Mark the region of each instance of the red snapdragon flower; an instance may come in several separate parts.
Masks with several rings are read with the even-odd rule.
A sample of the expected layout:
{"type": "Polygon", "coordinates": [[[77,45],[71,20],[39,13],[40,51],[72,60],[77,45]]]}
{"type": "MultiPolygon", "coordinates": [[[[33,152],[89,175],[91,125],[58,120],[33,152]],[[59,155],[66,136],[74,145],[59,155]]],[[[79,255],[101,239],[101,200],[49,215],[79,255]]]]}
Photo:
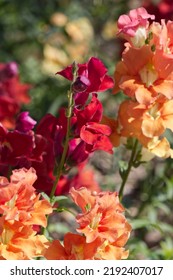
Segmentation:
{"type": "Polygon", "coordinates": [[[16,130],[12,131],[9,131],[6,129],[1,125],[0,126],[0,164],[6,164],[17,165],[18,162],[21,157],[26,157],[30,156],[31,153],[33,148],[33,139],[32,135],[22,133],[16,130]]]}
{"type": "Polygon", "coordinates": [[[101,121],[103,112],[103,108],[102,104],[97,97],[97,94],[94,94],[93,92],[92,97],[90,103],[88,103],[83,109],[75,107],[73,111],[74,111],[74,115],[76,118],[77,128],[77,130],[79,133],[81,129],[83,125],[84,125],[88,122],[92,121],[93,122],[99,123],[101,121]]]}
{"type": "MultiPolygon", "coordinates": [[[[81,109],[75,107],[73,111],[73,115],[71,119],[70,135],[71,139],[69,141],[68,146],[68,150],[66,158],[66,168],[68,168],[81,163],[85,161],[89,156],[92,153],[96,150],[104,150],[107,152],[112,153],[112,145],[108,137],[111,133],[111,129],[106,125],[100,124],[102,118],[102,114],[103,110],[101,102],[97,99],[97,95],[93,94],[91,101],[81,109]]],[[[42,136],[46,142],[44,150],[41,161],[32,161],[32,165],[35,169],[37,173],[38,178],[36,182],[35,187],[40,190],[44,187],[45,192],[49,193],[53,185],[55,179],[54,175],[54,171],[55,163],[58,164],[63,152],[63,143],[64,143],[67,130],[67,119],[64,107],[60,111],[59,117],[55,117],[50,114],[47,115],[41,120],[36,129],[36,136],[42,136]]]]}
{"type": "Polygon", "coordinates": [[[11,62],[9,63],[0,63],[0,121],[5,127],[9,128],[13,128],[15,123],[15,116],[20,110],[22,104],[25,104],[30,102],[30,98],[28,94],[28,90],[32,87],[31,86],[27,84],[23,84],[20,82],[20,78],[18,72],[18,67],[16,63],[15,62],[11,62]]]}
{"type": "Polygon", "coordinates": [[[107,75],[107,69],[104,65],[98,58],[92,57],[91,57],[87,63],[81,64],[77,64],[78,69],[77,70],[77,75],[76,80],[73,73],[73,65],[71,65],[67,67],[63,70],[56,73],[62,76],[71,81],[73,81],[73,87],[75,103],[77,105],[84,105],[88,97],[89,93],[105,91],[106,90],[113,87],[114,83],[112,78],[111,77],[107,75]]]}
{"type": "Polygon", "coordinates": [[[90,152],[92,152],[98,150],[103,150],[110,153],[113,153],[112,148],[113,147],[110,140],[109,140],[108,136],[110,136],[111,132],[111,128],[106,125],[92,122],[90,122],[81,128],[80,136],[82,140],[86,143],[86,150],[90,152]]]}
{"type": "Polygon", "coordinates": [[[0,128],[0,174],[7,177],[10,168],[23,168],[21,167],[29,168],[37,162],[43,161],[43,154],[45,153],[46,141],[45,137],[39,134],[36,134],[31,130],[37,122],[31,118],[27,112],[22,112],[17,119],[16,126],[15,130],[8,131],[1,123],[0,128]]]}

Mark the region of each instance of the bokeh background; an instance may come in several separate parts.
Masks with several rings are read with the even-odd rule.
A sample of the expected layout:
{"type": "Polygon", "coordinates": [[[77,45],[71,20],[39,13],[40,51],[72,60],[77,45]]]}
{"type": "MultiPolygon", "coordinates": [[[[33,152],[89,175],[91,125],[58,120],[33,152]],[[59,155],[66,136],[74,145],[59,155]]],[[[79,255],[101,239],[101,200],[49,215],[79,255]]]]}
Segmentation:
{"type": "MultiPolygon", "coordinates": [[[[90,56],[95,56],[101,59],[108,69],[108,73],[112,76],[116,65],[120,58],[124,43],[116,35],[116,21],[120,15],[126,13],[131,9],[143,6],[151,13],[155,14],[158,21],[162,18],[173,19],[173,1],[167,0],[140,1],[128,0],[65,0],[61,1],[55,0],[0,0],[0,62],[16,61],[19,66],[21,80],[25,83],[33,84],[30,93],[32,99],[31,103],[21,109],[28,110],[33,118],[38,121],[48,112],[57,115],[59,107],[66,105],[67,100],[66,95],[69,85],[64,79],[57,77],[55,73],[75,61],[81,63],[87,61],[90,56]]],[[[129,259],[173,259],[173,159],[162,160],[155,157],[153,160],[137,168],[131,172],[125,191],[123,203],[127,210],[127,216],[133,228],[132,234],[127,246],[130,251],[129,259]]],[[[121,180],[119,173],[119,166],[125,164],[129,157],[129,152],[122,146],[116,149],[113,157],[98,151],[89,162],[95,173],[96,180],[103,189],[118,190],[121,180]]],[[[74,220],[69,213],[60,213],[59,218],[53,217],[48,229],[54,238],[62,238],[63,234],[73,227],[74,220]]],[[[124,99],[121,93],[115,96],[109,92],[98,95],[103,104],[105,112],[109,117],[115,117],[119,104],[124,99]]]]}

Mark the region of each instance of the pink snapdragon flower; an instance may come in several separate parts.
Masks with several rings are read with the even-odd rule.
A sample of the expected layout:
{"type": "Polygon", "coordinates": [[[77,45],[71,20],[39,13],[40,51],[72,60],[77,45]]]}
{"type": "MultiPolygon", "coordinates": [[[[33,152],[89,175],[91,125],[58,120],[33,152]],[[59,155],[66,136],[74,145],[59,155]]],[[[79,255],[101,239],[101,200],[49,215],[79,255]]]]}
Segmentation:
{"type": "Polygon", "coordinates": [[[136,47],[140,47],[145,44],[145,40],[147,39],[148,33],[147,31],[149,24],[148,18],[154,20],[156,16],[152,15],[148,14],[148,13],[145,8],[141,7],[140,8],[134,9],[130,11],[128,15],[125,14],[120,16],[118,20],[117,27],[118,25],[118,34],[120,34],[133,45],[136,47]]]}

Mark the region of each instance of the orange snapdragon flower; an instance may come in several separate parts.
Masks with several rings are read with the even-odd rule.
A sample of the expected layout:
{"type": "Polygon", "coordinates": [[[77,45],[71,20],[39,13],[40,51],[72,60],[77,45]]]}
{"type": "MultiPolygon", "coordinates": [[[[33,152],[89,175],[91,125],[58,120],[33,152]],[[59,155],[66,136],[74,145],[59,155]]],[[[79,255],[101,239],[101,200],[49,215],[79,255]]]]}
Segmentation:
{"type": "Polygon", "coordinates": [[[46,215],[52,213],[52,208],[47,200],[40,200],[40,194],[36,194],[35,189],[32,185],[36,180],[37,176],[35,171],[32,167],[28,170],[23,168],[18,170],[14,170],[10,178],[10,182],[4,177],[0,177],[0,214],[5,217],[5,220],[12,220],[19,221],[27,225],[34,225],[34,224],[46,227],[47,222],[46,215]]]}
{"type": "Polygon", "coordinates": [[[64,238],[64,242],[62,245],[59,240],[55,240],[51,243],[50,247],[46,250],[45,251],[44,257],[47,259],[52,260],[85,260],[94,259],[94,255],[96,254],[98,246],[101,245],[101,241],[98,239],[93,242],[89,243],[86,243],[86,237],[78,234],[74,234],[69,232],[65,234],[64,238]]]}
{"type": "MultiPolygon", "coordinates": [[[[113,92],[118,93],[121,89],[130,99],[123,102],[120,106],[117,119],[117,130],[120,137],[130,137],[137,138],[142,145],[144,150],[163,158],[173,157],[173,151],[168,140],[165,136],[165,132],[168,128],[173,132],[173,115],[172,111],[173,101],[173,37],[172,33],[173,29],[173,22],[169,21],[161,20],[161,24],[156,22],[150,24],[148,19],[154,19],[153,15],[148,14],[144,8],[139,8],[130,11],[128,15],[122,15],[118,21],[118,34],[124,37],[127,41],[123,52],[121,61],[117,64],[114,75],[115,80],[115,84],[113,92]]],[[[114,143],[117,138],[115,132],[112,136],[111,142],[114,143]]]]}
{"type": "Polygon", "coordinates": [[[107,125],[111,128],[111,133],[109,137],[109,138],[111,142],[114,147],[118,147],[120,144],[120,134],[118,132],[118,121],[112,118],[110,118],[104,115],[102,118],[102,119],[101,123],[107,125]]]}
{"type": "Polygon", "coordinates": [[[48,246],[48,240],[42,235],[36,235],[36,231],[33,231],[32,227],[27,225],[23,225],[21,222],[12,220],[10,221],[5,220],[5,217],[0,217],[0,260],[27,260],[35,258],[43,255],[43,253],[48,246]]]}
{"type": "Polygon", "coordinates": [[[131,227],[127,221],[123,214],[124,210],[123,206],[122,206],[119,201],[118,195],[115,191],[114,193],[108,192],[93,193],[85,188],[78,189],[76,191],[73,187],[70,191],[72,198],[75,202],[82,210],[83,213],[79,214],[76,219],[79,225],[78,231],[86,236],[86,242],[90,243],[99,238],[103,241],[108,241],[109,243],[113,243],[120,239],[125,240],[120,244],[125,244],[127,240],[127,235],[129,238],[131,227]]]}
{"type": "Polygon", "coordinates": [[[113,242],[112,244],[106,241],[105,240],[97,249],[97,251],[94,257],[94,259],[99,260],[116,260],[127,259],[129,254],[129,251],[124,251],[126,250],[122,247],[120,246],[116,246],[113,242]]]}
{"type": "Polygon", "coordinates": [[[115,80],[115,86],[113,92],[118,93],[121,89],[127,95],[142,104],[149,105],[156,101],[159,97],[165,97],[168,99],[173,99],[173,82],[172,78],[173,72],[173,58],[165,56],[163,52],[157,49],[153,52],[150,45],[145,45],[140,48],[132,48],[128,43],[126,48],[122,55],[122,61],[119,62],[116,67],[114,76],[115,80]]]}
{"type": "MultiPolygon", "coordinates": [[[[153,22],[150,27],[150,31],[152,34],[152,39],[150,43],[150,44],[154,44],[156,48],[162,50],[166,57],[167,56],[168,58],[172,58],[173,50],[173,33],[172,35],[173,27],[173,21],[168,20],[166,23],[164,19],[162,19],[161,22],[161,24],[157,22],[153,22]]],[[[165,70],[167,70],[166,68],[165,70]]]]}
{"type": "Polygon", "coordinates": [[[32,259],[39,256],[42,256],[44,251],[48,246],[48,240],[42,235],[37,235],[37,232],[33,230],[34,226],[41,226],[46,227],[47,223],[46,215],[52,213],[52,208],[49,202],[44,199],[40,199],[40,194],[37,195],[33,185],[37,177],[34,169],[30,168],[29,170],[23,168],[18,170],[14,170],[10,178],[10,182],[4,177],[0,177],[0,259],[15,260],[23,260],[32,259]]]}
{"type": "Polygon", "coordinates": [[[49,248],[45,249],[44,258],[51,260],[55,259],[58,260],[83,260],[87,259],[96,260],[113,260],[126,259],[128,256],[128,251],[125,251],[124,247],[130,235],[131,227],[123,215],[124,209],[120,203],[116,192],[93,192],[84,187],[77,189],[72,187],[70,191],[71,196],[74,201],[81,209],[82,213],[78,215],[76,219],[79,225],[78,231],[84,235],[69,233],[65,234],[63,245],[58,239],[49,244],[49,248]]]}
{"type": "Polygon", "coordinates": [[[118,21],[118,34],[121,34],[127,41],[125,44],[125,49],[122,54],[122,60],[117,65],[115,71],[115,81],[114,94],[123,89],[125,94],[142,104],[148,105],[154,102],[161,97],[165,97],[169,100],[173,98],[173,37],[172,33],[173,29],[173,22],[169,20],[166,24],[164,19],[160,24],[156,22],[149,24],[148,18],[153,20],[154,16],[147,13],[147,12],[143,7],[129,11],[129,15],[121,15],[118,21]]]}
{"type": "MultiPolygon", "coordinates": [[[[67,233],[64,237],[64,241],[62,245],[59,240],[54,240],[50,245],[48,249],[45,249],[44,257],[49,260],[115,260],[126,259],[128,256],[128,251],[125,251],[125,249],[119,246],[112,243],[112,244],[107,241],[103,241],[99,238],[95,239],[93,242],[89,243],[86,242],[86,237],[84,236],[78,235],[80,234],[67,233]]],[[[121,242],[119,242],[120,246],[121,242]]]]}
{"type": "Polygon", "coordinates": [[[154,138],[150,140],[147,144],[147,148],[149,152],[157,156],[162,158],[166,158],[170,157],[173,158],[173,150],[170,145],[169,141],[164,137],[160,139],[158,137],[154,137],[154,138]]]}
{"type": "Polygon", "coordinates": [[[164,136],[166,129],[169,129],[173,131],[173,111],[172,113],[173,100],[168,100],[163,103],[156,102],[149,106],[130,100],[125,100],[120,106],[118,115],[119,129],[120,133],[122,137],[133,137],[138,139],[142,145],[152,153],[160,157],[164,157],[164,158],[173,156],[173,152],[168,141],[164,136]]]}

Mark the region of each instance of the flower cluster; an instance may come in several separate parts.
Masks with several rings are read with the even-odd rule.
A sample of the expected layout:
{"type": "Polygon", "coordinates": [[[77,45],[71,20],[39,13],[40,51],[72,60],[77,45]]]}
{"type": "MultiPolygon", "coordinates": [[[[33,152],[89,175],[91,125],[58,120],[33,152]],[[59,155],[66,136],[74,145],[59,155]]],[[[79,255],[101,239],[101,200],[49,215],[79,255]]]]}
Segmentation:
{"type": "MultiPolygon", "coordinates": [[[[48,114],[43,117],[37,125],[34,132],[36,122],[30,117],[28,112],[23,112],[17,117],[14,129],[10,131],[1,124],[0,129],[0,171],[3,176],[7,176],[10,168],[28,168],[33,167],[36,171],[38,179],[33,186],[39,191],[44,191],[49,195],[55,180],[54,171],[55,166],[60,164],[67,132],[69,130],[69,138],[66,157],[65,158],[66,165],[64,167],[66,171],[72,166],[77,165],[87,160],[90,154],[97,150],[103,150],[109,153],[113,153],[113,146],[109,138],[111,131],[110,127],[101,123],[103,112],[103,107],[97,96],[97,92],[111,88],[114,84],[112,78],[107,75],[107,69],[99,59],[92,57],[87,63],[77,65],[77,70],[75,74],[73,72],[73,64],[58,73],[73,82],[71,89],[74,101],[70,121],[70,127],[67,129],[68,119],[65,108],[61,108],[58,117],[48,114]],[[88,100],[89,94],[91,98],[88,100]]],[[[57,194],[60,194],[61,182],[57,186],[57,194]]]]}
{"type": "Polygon", "coordinates": [[[43,255],[44,251],[47,247],[47,243],[48,241],[44,235],[38,235],[34,228],[37,226],[47,227],[47,221],[46,216],[52,212],[52,208],[48,201],[44,199],[40,199],[40,195],[37,194],[33,185],[37,177],[34,169],[30,168],[29,170],[22,168],[23,169],[14,170],[10,178],[10,183],[6,177],[0,177],[0,259],[14,260],[23,260],[32,259],[43,255]]]}
{"type": "Polygon", "coordinates": [[[128,258],[128,251],[125,247],[131,232],[131,227],[124,214],[125,209],[121,203],[124,187],[132,167],[137,167],[142,162],[141,145],[146,152],[146,158],[156,156],[164,158],[173,157],[173,153],[167,132],[173,132],[173,21],[161,20],[161,23],[155,22],[155,16],[149,13],[143,8],[138,8],[130,11],[128,15],[121,15],[117,23],[118,30],[117,35],[126,40],[121,61],[117,63],[114,75],[114,80],[107,74],[108,70],[99,58],[91,57],[85,64],[75,63],[56,73],[66,79],[71,83],[67,94],[68,104],[67,108],[60,108],[56,116],[47,113],[38,123],[25,111],[21,112],[21,105],[30,101],[28,94],[30,85],[20,83],[17,64],[13,62],[0,64],[0,231],[0,260],[26,260],[42,258],[49,260],[119,260],[128,258]],[[100,150],[113,155],[113,148],[118,146],[125,140],[132,153],[128,163],[120,162],[120,174],[122,181],[119,192],[103,191],[95,180],[93,170],[86,166],[95,151],[100,150]],[[75,209],[80,208],[80,213],[75,214],[75,221],[77,228],[75,233],[70,232],[66,233],[63,240],[52,240],[48,238],[49,232],[44,236],[45,228],[47,229],[49,214],[69,209],[61,207],[62,194],[66,194],[75,203],[75,209]],[[113,94],[123,91],[124,98],[118,109],[116,120],[103,115],[103,106],[99,98],[99,93],[113,88],[113,94]]]}
{"type": "Polygon", "coordinates": [[[126,259],[128,256],[128,252],[123,247],[126,243],[130,235],[131,227],[123,215],[124,209],[119,200],[117,193],[105,192],[93,192],[83,187],[79,189],[71,188],[70,193],[72,198],[77,206],[81,207],[82,213],[77,215],[76,220],[79,225],[77,231],[83,235],[72,233],[67,233],[64,238],[64,246],[58,240],[54,240],[46,251],[44,256],[48,259],[66,260],[64,259],[79,260],[89,259],[98,260],[108,260],[115,259],[113,260],[126,259]]]}
{"type": "MultiPolygon", "coordinates": [[[[165,158],[169,157],[173,157],[173,152],[170,146],[169,139],[166,138],[165,133],[167,129],[173,131],[173,115],[172,111],[173,99],[173,55],[172,48],[173,38],[172,34],[173,26],[173,22],[168,20],[167,24],[164,19],[160,23],[153,21],[151,24],[149,20],[153,20],[154,16],[147,13],[143,7],[130,11],[128,15],[121,15],[118,21],[118,36],[122,36],[126,41],[121,61],[117,64],[114,75],[115,81],[115,85],[113,91],[115,94],[121,91],[129,98],[121,103],[118,113],[117,121],[113,124],[116,128],[114,132],[111,136],[116,143],[120,137],[132,137],[137,139],[148,152],[154,155],[165,158]]],[[[108,120],[103,119],[103,122],[108,123],[108,120]]]]}
{"type": "MultiPolygon", "coordinates": [[[[99,260],[114,259],[124,259],[128,257],[128,253],[124,247],[130,235],[131,227],[124,216],[124,207],[119,203],[118,193],[102,192],[100,186],[95,182],[92,170],[86,168],[86,164],[93,153],[98,150],[113,154],[114,135],[117,127],[111,120],[108,124],[103,122],[103,106],[97,94],[114,87],[113,79],[107,75],[107,70],[103,63],[97,58],[91,57],[87,63],[79,64],[75,63],[56,73],[71,81],[71,85],[68,94],[68,109],[60,108],[57,117],[47,113],[38,123],[32,119],[27,111],[22,112],[12,120],[17,111],[10,115],[5,115],[0,125],[0,174],[4,177],[0,177],[0,259],[31,259],[42,257],[49,259],[95,259],[99,260]],[[47,218],[58,206],[58,196],[65,193],[69,194],[76,205],[81,208],[82,213],[76,216],[76,221],[79,226],[76,233],[67,233],[64,237],[64,245],[58,240],[49,241],[41,233],[47,225],[47,218]],[[76,167],[77,173],[72,176],[68,174],[72,167],[76,167]],[[41,199],[40,192],[44,192],[43,196],[48,200],[41,199]],[[7,120],[11,122],[11,126],[7,125],[7,120]],[[6,179],[10,175],[10,180],[6,179]]],[[[15,96],[15,85],[18,85],[17,93],[22,97],[16,99],[25,101],[26,94],[17,83],[18,78],[16,64],[10,63],[2,67],[0,74],[3,88],[8,84],[8,88],[13,87],[13,96],[15,96]]],[[[4,90],[1,96],[6,99],[10,93],[4,90]]]]}

